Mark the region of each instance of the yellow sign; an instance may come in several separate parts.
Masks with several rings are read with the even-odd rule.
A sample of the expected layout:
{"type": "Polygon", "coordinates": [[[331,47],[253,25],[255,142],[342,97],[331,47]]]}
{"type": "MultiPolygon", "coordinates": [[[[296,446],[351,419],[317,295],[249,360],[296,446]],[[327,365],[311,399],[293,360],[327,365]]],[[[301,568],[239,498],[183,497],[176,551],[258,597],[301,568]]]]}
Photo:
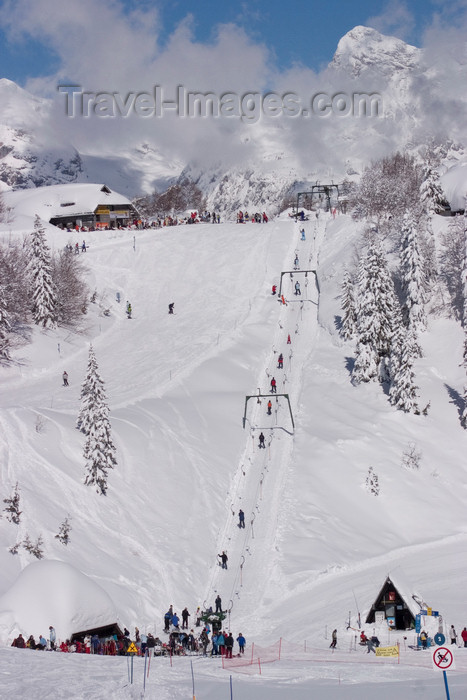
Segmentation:
{"type": "Polygon", "coordinates": [[[428,607],[427,608],[427,615],[430,616],[432,615],[432,608],[428,607]]]}
{"type": "Polygon", "coordinates": [[[389,657],[395,657],[399,656],[399,647],[397,646],[390,646],[386,647],[379,647],[375,649],[375,652],[376,656],[389,657]]]}
{"type": "Polygon", "coordinates": [[[96,214],[108,214],[110,213],[110,209],[103,207],[98,207],[96,210],[96,214]]]}
{"type": "Polygon", "coordinates": [[[127,649],[127,653],[131,653],[136,654],[138,653],[138,650],[134,642],[131,642],[131,643],[127,649]]]}

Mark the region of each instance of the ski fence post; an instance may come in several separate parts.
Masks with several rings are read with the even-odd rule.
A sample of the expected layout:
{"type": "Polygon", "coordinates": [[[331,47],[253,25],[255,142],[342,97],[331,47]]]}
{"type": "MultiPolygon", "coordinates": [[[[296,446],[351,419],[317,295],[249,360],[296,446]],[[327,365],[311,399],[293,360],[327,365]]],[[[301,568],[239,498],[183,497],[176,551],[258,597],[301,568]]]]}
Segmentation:
{"type": "Polygon", "coordinates": [[[278,659],[280,662],[281,654],[282,640],[282,636],[279,641],[279,646],[278,659]]]}
{"type": "Polygon", "coordinates": [[[230,675],[230,696],[231,700],[233,700],[233,696],[232,679],[232,675],[230,675]]]}
{"type": "Polygon", "coordinates": [[[251,660],[250,665],[254,664],[253,663],[254,651],[254,641],[252,644],[251,650],[252,648],[251,656],[251,660]]]}
{"type": "Polygon", "coordinates": [[[145,691],[146,681],[146,668],[147,664],[148,652],[146,648],[145,655],[144,671],[143,678],[143,691],[145,691]]]}
{"type": "Polygon", "coordinates": [[[131,679],[130,683],[133,684],[133,664],[134,656],[132,653],[131,658],[131,665],[130,663],[131,669],[131,679]]]}
{"type": "Polygon", "coordinates": [[[192,686],[193,696],[193,700],[196,700],[195,691],[194,673],[193,668],[193,663],[191,659],[190,661],[192,678],[192,686]]]}

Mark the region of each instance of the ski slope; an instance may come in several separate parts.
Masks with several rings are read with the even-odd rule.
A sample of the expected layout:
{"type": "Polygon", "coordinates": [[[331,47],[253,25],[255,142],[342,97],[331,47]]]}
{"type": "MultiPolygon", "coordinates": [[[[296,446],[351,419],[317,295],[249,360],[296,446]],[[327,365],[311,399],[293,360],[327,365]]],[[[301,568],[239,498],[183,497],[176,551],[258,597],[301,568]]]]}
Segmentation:
{"type": "MultiPolygon", "coordinates": [[[[320,687],[320,698],[334,698],[341,681],[365,693],[365,683],[380,684],[381,697],[391,696],[398,681],[436,696],[436,680],[424,683],[429,663],[409,650],[400,672],[381,666],[351,651],[359,614],[363,620],[388,572],[403,572],[432,607],[443,612],[444,624],[461,628],[466,567],[460,554],[466,549],[465,434],[459,424],[458,405],[452,397],[463,392],[462,329],[453,320],[433,316],[422,340],[425,355],[415,365],[421,405],[431,402],[427,417],[394,412],[378,385],[352,387],[348,377],[354,347],[338,338],[339,297],[343,268],[350,265],[359,245],[359,227],[344,215],[333,219],[323,214],[304,223],[306,241],[300,241],[300,226],[285,215],[265,225],[204,224],[151,231],[86,234],[88,252],[80,257],[86,265],[90,290],[97,292],[79,331],[32,329],[32,343],[16,347],[13,367],[0,367],[0,441],[3,494],[19,483],[23,516],[19,527],[0,520],[2,578],[0,596],[11,589],[19,573],[34,559],[22,549],[13,557],[7,550],[16,540],[43,535],[46,558],[64,560],[102,587],[112,600],[120,624],[162,635],[163,615],[170,603],[178,613],[187,604],[193,618],[197,606],[213,605],[218,592],[230,614],[227,621],[235,637],[241,630],[249,643],[268,645],[280,639],[313,650],[314,665],[296,653],[265,673],[263,680],[238,681],[273,699],[298,678],[297,692],[309,697],[310,689],[320,687]],[[83,485],[83,436],[74,428],[91,341],[106,385],[118,461],[105,499],[83,485]],[[266,416],[267,398],[248,400],[245,430],[242,423],[246,395],[269,392],[271,376],[277,379],[277,392],[290,395],[294,427],[284,398],[273,399],[273,415],[266,416]],[[316,274],[283,276],[285,306],[270,294],[282,271],[291,271],[297,252],[301,269],[316,270],[316,274]],[[401,466],[402,452],[413,442],[422,451],[421,470],[411,473],[401,466]],[[371,465],[378,474],[382,493],[376,498],[367,493],[363,483],[371,465]],[[72,521],[71,544],[65,548],[54,537],[67,514],[72,521]],[[224,549],[230,558],[227,572],[219,568],[217,555],[224,549]],[[330,630],[338,628],[338,650],[329,653],[330,630]],[[246,513],[246,530],[237,528],[239,507],[246,513]],[[61,374],[66,368],[71,387],[61,387],[61,374]],[[257,448],[260,431],[266,435],[266,450],[257,448]],[[131,301],[134,317],[126,319],[125,301],[131,301]],[[301,282],[301,298],[292,293],[296,278],[301,282]],[[283,352],[284,370],[277,369],[277,356],[283,352]],[[167,314],[168,302],[175,302],[175,315],[167,314]]],[[[51,600],[61,581],[52,582],[50,600],[36,609],[25,632],[37,635],[53,623],[59,636],[69,634],[70,611],[59,612],[51,600]]],[[[189,685],[189,670],[182,660],[176,672],[163,667],[157,697],[182,697],[189,685]]],[[[88,669],[97,697],[120,696],[125,667],[111,683],[106,672],[88,669]]],[[[0,607],[0,637],[5,644],[19,631],[15,612],[0,607]]],[[[212,697],[226,672],[200,661],[198,668],[212,697]]],[[[38,669],[36,657],[27,663],[47,683],[56,681],[60,660],[38,669]]],[[[73,660],[61,673],[66,684],[81,674],[85,661],[73,660]]],[[[56,250],[75,238],[50,228],[48,238],[56,250]]],[[[376,631],[389,645],[403,636],[381,629],[376,631]]],[[[17,650],[4,650],[0,664],[8,666],[17,650]]],[[[22,233],[4,231],[4,240],[22,233]]]]}

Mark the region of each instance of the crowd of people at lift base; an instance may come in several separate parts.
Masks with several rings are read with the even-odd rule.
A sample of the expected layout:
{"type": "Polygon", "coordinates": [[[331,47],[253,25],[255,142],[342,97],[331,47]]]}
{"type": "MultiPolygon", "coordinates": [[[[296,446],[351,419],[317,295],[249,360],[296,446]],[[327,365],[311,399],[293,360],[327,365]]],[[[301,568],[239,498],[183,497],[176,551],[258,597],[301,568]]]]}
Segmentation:
{"type": "MultiPolygon", "coordinates": [[[[55,629],[50,625],[48,639],[40,634],[37,643],[32,634],[26,641],[21,633],[14,640],[10,646],[22,649],[28,649],[116,656],[134,653],[139,656],[150,655],[158,656],[169,655],[183,655],[196,654],[206,656],[221,656],[227,658],[232,658],[236,641],[238,648],[238,655],[245,653],[246,640],[240,631],[235,639],[231,632],[222,629],[222,622],[225,617],[220,596],[218,594],[215,601],[215,612],[211,607],[203,613],[198,606],[194,627],[202,629],[195,632],[193,628],[189,629],[190,614],[186,606],[179,617],[171,605],[164,616],[164,631],[168,636],[167,640],[163,641],[151,633],[141,633],[137,626],[133,635],[125,626],[123,634],[116,633],[101,637],[96,632],[82,635],[78,638],[57,642],[55,629]]],[[[223,552],[225,556],[225,568],[227,568],[227,555],[223,552]]]]}

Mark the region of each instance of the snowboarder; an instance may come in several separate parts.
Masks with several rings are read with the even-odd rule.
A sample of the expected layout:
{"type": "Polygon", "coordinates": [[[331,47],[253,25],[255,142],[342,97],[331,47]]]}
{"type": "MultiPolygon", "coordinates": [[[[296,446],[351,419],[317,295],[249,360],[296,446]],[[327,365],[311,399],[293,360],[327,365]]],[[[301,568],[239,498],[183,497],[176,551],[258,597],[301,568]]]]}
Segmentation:
{"type": "Polygon", "coordinates": [[[267,406],[267,414],[270,415],[271,415],[272,411],[272,404],[271,400],[269,400],[267,406]]]}
{"type": "Polygon", "coordinates": [[[65,371],[64,371],[62,376],[63,380],[63,386],[69,386],[68,377],[68,373],[65,371]]]}
{"type": "Polygon", "coordinates": [[[334,629],[332,633],[332,640],[330,646],[330,648],[334,649],[336,647],[337,641],[337,629],[334,629]]]}
{"type": "Polygon", "coordinates": [[[223,569],[227,569],[227,565],[228,557],[224,550],[221,555],[220,553],[218,556],[221,560],[221,565],[223,569]]]}
{"type": "Polygon", "coordinates": [[[305,231],[303,227],[300,232],[301,234],[301,240],[304,241],[306,240],[305,231]]]}
{"type": "Polygon", "coordinates": [[[169,303],[168,308],[168,312],[169,314],[173,314],[174,312],[174,303],[169,303]]]}
{"type": "Polygon", "coordinates": [[[222,603],[220,595],[217,595],[216,599],[215,600],[215,612],[218,613],[222,613],[222,603]]]}
{"type": "Polygon", "coordinates": [[[238,526],[240,528],[245,528],[245,516],[243,510],[240,509],[238,514],[239,518],[239,521],[238,526]]]}
{"type": "Polygon", "coordinates": [[[265,450],[265,438],[262,432],[261,432],[259,436],[259,448],[264,448],[265,450]]]}
{"type": "Polygon", "coordinates": [[[132,308],[130,303],[128,300],[126,304],[126,310],[127,316],[130,320],[132,312],[132,308]]]}
{"type": "Polygon", "coordinates": [[[278,368],[281,369],[283,368],[283,357],[282,353],[281,353],[278,358],[278,368]]]}
{"type": "Polygon", "coordinates": [[[291,344],[291,338],[289,333],[287,339],[287,344],[291,344]]]}
{"type": "Polygon", "coordinates": [[[301,295],[300,284],[298,281],[296,281],[295,286],[295,295],[301,295]]]}
{"type": "Polygon", "coordinates": [[[276,381],[274,377],[273,377],[271,381],[271,393],[277,393],[276,390],[276,381]]]}

